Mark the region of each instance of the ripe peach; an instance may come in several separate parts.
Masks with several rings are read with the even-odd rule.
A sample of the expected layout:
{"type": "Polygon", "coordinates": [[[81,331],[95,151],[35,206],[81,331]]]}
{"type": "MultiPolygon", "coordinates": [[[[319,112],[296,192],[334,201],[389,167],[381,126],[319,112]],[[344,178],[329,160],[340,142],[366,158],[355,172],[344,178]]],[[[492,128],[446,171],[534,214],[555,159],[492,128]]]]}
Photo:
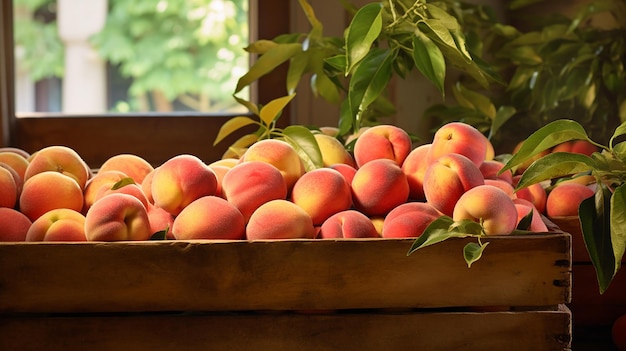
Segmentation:
{"type": "Polygon", "coordinates": [[[290,200],[305,210],[311,216],[314,225],[320,225],[329,217],[335,213],[349,209],[352,205],[352,195],[350,186],[345,179],[343,175],[334,169],[326,168],[319,168],[308,172],[302,175],[295,183],[290,196],[290,200]]]}
{"type": "Polygon", "coordinates": [[[546,209],[546,213],[548,217],[578,216],[578,209],[582,201],[592,196],[595,194],[593,190],[587,186],[577,183],[566,183],[562,184],[558,184],[547,194],[546,209]]]}
{"type": "MultiPolygon", "coordinates": [[[[540,213],[544,214],[546,210],[547,193],[544,187],[539,183],[535,183],[524,188],[518,189],[515,193],[516,197],[530,201],[537,209],[540,213]]],[[[516,186],[520,179],[522,175],[517,175],[513,177],[513,185],[516,186]]]]}
{"type": "Polygon", "coordinates": [[[174,236],[172,232],[172,229],[174,221],[174,216],[170,213],[163,209],[150,204],[146,208],[150,225],[150,230],[152,235],[158,232],[167,230],[166,235],[166,239],[174,239],[174,236]]]}
{"type": "Polygon", "coordinates": [[[501,179],[485,179],[483,184],[490,185],[491,185],[499,188],[507,193],[511,199],[517,198],[517,196],[513,187],[510,183],[501,179]]]}
{"type": "Polygon", "coordinates": [[[285,180],[288,190],[292,188],[296,181],[304,172],[302,161],[294,148],[287,142],[277,139],[265,139],[252,144],[246,151],[242,157],[240,162],[258,161],[262,161],[270,164],[276,167],[280,172],[285,180]]]}
{"type": "MultiPolygon", "coordinates": [[[[531,157],[531,158],[515,167],[514,170],[514,175],[519,175],[523,173],[533,162],[542,157],[547,155],[552,151],[550,150],[545,150],[541,152],[531,157]]],[[[515,154],[519,151],[522,146],[525,140],[521,140],[523,141],[518,142],[511,153],[515,154]]]]}
{"type": "Polygon", "coordinates": [[[486,160],[480,164],[479,168],[485,179],[500,179],[512,184],[513,180],[512,181],[513,176],[511,170],[507,170],[498,175],[500,171],[505,165],[504,163],[496,160],[486,160]]]}
{"type": "Polygon", "coordinates": [[[87,181],[91,176],[90,168],[76,151],[66,146],[55,145],[43,148],[34,153],[31,158],[25,173],[24,178],[25,183],[30,178],[39,173],[47,171],[54,171],[69,176],[75,180],[79,186],[81,190],[85,187],[87,181]]]}
{"type": "Polygon", "coordinates": [[[7,167],[0,167],[0,207],[15,208],[18,201],[19,193],[18,185],[16,184],[15,175],[11,171],[11,167],[5,166],[7,167]]]}
{"type": "Polygon", "coordinates": [[[424,144],[417,147],[411,151],[404,161],[401,167],[407,178],[410,190],[409,197],[411,200],[424,201],[425,197],[423,187],[423,181],[426,170],[430,164],[428,156],[432,144],[424,144]]]}
{"type": "Polygon", "coordinates": [[[55,171],[46,171],[36,174],[27,179],[24,184],[22,192],[19,199],[19,209],[23,213],[33,222],[42,215],[47,212],[54,209],[65,208],[74,210],[80,212],[83,207],[83,192],[78,183],[74,178],[55,171]]]}
{"type": "Polygon", "coordinates": [[[0,207],[0,229],[0,242],[20,242],[25,240],[27,233],[32,223],[28,217],[22,213],[12,208],[0,207]]]}
{"type": "MultiPolygon", "coordinates": [[[[133,183],[126,184],[120,185],[117,183],[110,187],[111,188],[101,187],[99,192],[95,195],[95,201],[97,201],[103,197],[115,193],[123,193],[131,195],[139,199],[146,208],[151,205],[148,201],[146,196],[143,191],[140,185],[133,183]]],[[[125,180],[120,181],[124,182],[125,180]]]]}
{"type": "Polygon", "coordinates": [[[355,168],[356,164],[352,156],[338,139],[332,136],[318,133],[319,134],[314,134],[314,136],[320,149],[324,166],[328,167],[334,164],[347,164],[355,168]]]}
{"type": "Polygon", "coordinates": [[[134,180],[138,184],[142,183],[146,175],[153,170],[153,166],[146,160],[138,155],[130,154],[120,154],[109,157],[101,166],[99,172],[111,170],[121,171],[134,180]]]}
{"type": "Polygon", "coordinates": [[[154,200],[152,196],[152,180],[156,171],[159,167],[156,167],[144,177],[144,179],[141,183],[141,187],[149,203],[154,204],[154,200]]]}
{"type": "Polygon", "coordinates": [[[101,192],[101,188],[109,189],[118,182],[123,179],[129,177],[124,173],[120,171],[110,170],[108,171],[100,171],[88,180],[85,187],[83,191],[84,199],[84,204],[82,213],[85,214],[86,212],[96,199],[97,195],[101,192]]]}
{"type": "Polygon", "coordinates": [[[131,195],[120,193],[116,193],[104,197],[93,204],[85,216],[85,233],[88,241],[116,241],[139,240],[148,240],[152,234],[149,220],[147,210],[139,199],[131,195]]]}
{"type": "Polygon", "coordinates": [[[389,212],[384,221],[383,227],[382,236],[386,238],[396,238],[419,237],[430,224],[442,215],[442,214],[428,203],[420,202],[409,202],[398,206],[389,212]]]}
{"type": "Polygon", "coordinates": [[[467,219],[482,223],[483,228],[486,235],[507,235],[516,229],[518,216],[517,209],[512,199],[503,191],[496,187],[488,185],[480,185],[470,189],[459,198],[454,209],[452,218],[456,221],[467,219]]]}
{"type": "Polygon", "coordinates": [[[450,122],[440,127],[434,134],[429,154],[430,161],[433,162],[438,158],[444,155],[452,153],[464,155],[469,159],[478,167],[486,159],[487,151],[487,144],[485,136],[473,126],[462,122],[450,122]]]}
{"type": "Polygon", "coordinates": [[[524,199],[516,198],[513,201],[516,207],[518,214],[518,226],[522,219],[526,217],[533,210],[530,226],[526,229],[533,232],[548,232],[548,229],[546,225],[541,216],[541,213],[537,209],[530,201],[524,199]]]}
{"type": "Polygon", "coordinates": [[[82,213],[69,209],[62,208],[49,211],[42,215],[36,220],[32,224],[27,233],[25,240],[28,241],[86,241],[85,230],[85,217],[82,213]]]}
{"type": "Polygon", "coordinates": [[[394,208],[408,200],[409,191],[409,187],[407,179],[401,168],[395,161],[389,159],[382,158],[369,161],[359,168],[355,174],[351,185],[354,207],[368,216],[385,215],[394,208]]]}
{"type": "Polygon", "coordinates": [[[198,239],[221,239],[236,240],[245,238],[245,219],[239,210],[233,205],[223,198],[215,196],[205,196],[194,201],[190,204],[175,218],[172,230],[175,239],[183,240],[198,239]]]}
{"type": "Polygon", "coordinates": [[[389,159],[394,161],[397,165],[401,165],[412,149],[412,142],[408,133],[403,129],[393,125],[384,124],[373,126],[362,132],[355,142],[354,149],[354,156],[356,163],[358,169],[368,162],[377,159],[389,159]]]}
{"type": "Polygon", "coordinates": [[[484,184],[484,179],[478,167],[468,158],[460,154],[451,153],[441,156],[428,167],[424,176],[424,191],[427,202],[445,215],[452,216],[456,202],[462,195],[472,188],[484,184]]]}
{"type": "Polygon", "coordinates": [[[213,170],[197,157],[189,154],[180,154],[169,159],[159,166],[152,178],[151,191],[155,206],[161,207],[175,216],[179,214],[183,208],[195,200],[203,196],[214,195],[217,189],[217,178],[213,170]]]}
{"type": "Polygon", "coordinates": [[[225,198],[224,197],[222,190],[222,182],[224,175],[233,167],[229,167],[221,165],[209,165],[209,167],[213,170],[216,175],[217,183],[217,187],[215,195],[218,196],[225,198]]]}
{"type": "Polygon", "coordinates": [[[209,164],[209,166],[224,166],[230,168],[232,168],[238,164],[240,160],[236,158],[222,158],[224,159],[217,160],[209,164]]]}
{"type": "Polygon", "coordinates": [[[18,153],[7,151],[3,151],[5,152],[0,152],[0,162],[6,164],[16,171],[22,180],[24,179],[27,167],[29,163],[28,159],[22,156],[18,153]]]}
{"type": "Polygon", "coordinates": [[[224,175],[222,182],[222,188],[223,194],[227,200],[240,210],[247,222],[254,211],[263,204],[271,200],[282,199],[286,199],[287,195],[287,188],[285,180],[279,170],[274,166],[268,163],[261,161],[249,161],[237,165],[224,175]]]}
{"type": "Polygon", "coordinates": [[[585,155],[590,156],[595,152],[599,151],[598,147],[586,140],[572,140],[560,144],[555,146],[550,152],[565,152],[581,154],[585,155]]]}
{"type": "Polygon", "coordinates": [[[345,180],[350,184],[351,184],[355,174],[356,174],[357,169],[354,167],[346,164],[338,163],[336,164],[330,165],[328,168],[334,169],[343,175],[345,180]]]}
{"type": "Polygon", "coordinates": [[[324,222],[317,237],[322,239],[335,238],[356,238],[379,237],[380,235],[369,217],[358,211],[351,209],[335,213],[327,219],[324,222]]]}
{"type": "Polygon", "coordinates": [[[251,216],[246,228],[246,236],[248,240],[279,239],[288,239],[299,238],[312,239],[315,237],[316,231],[311,218],[301,207],[287,200],[278,199],[267,202],[258,207],[251,216]]]}
{"type": "Polygon", "coordinates": [[[15,153],[19,155],[28,160],[31,156],[31,154],[27,151],[23,149],[14,147],[10,147],[6,146],[8,147],[0,147],[0,152],[10,152],[15,153]]]}

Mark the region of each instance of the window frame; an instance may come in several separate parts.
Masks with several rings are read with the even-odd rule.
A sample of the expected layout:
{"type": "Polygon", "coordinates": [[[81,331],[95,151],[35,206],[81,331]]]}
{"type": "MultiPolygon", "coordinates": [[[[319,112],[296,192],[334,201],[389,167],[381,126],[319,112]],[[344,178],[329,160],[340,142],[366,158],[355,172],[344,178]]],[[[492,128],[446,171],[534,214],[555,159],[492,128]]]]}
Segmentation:
{"type": "MultiPolygon", "coordinates": [[[[15,111],[13,17],[12,0],[0,2],[0,27],[2,31],[0,38],[0,147],[16,147],[31,153],[49,145],[64,145],[75,149],[91,167],[96,168],[108,158],[116,154],[129,153],[141,156],[155,166],[176,155],[183,154],[194,154],[207,163],[220,159],[230,144],[240,136],[255,129],[243,129],[214,147],[213,142],[221,125],[233,115],[194,113],[160,113],[106,114],[73,116],[56,113],[40,113],[18,118],[15,111]]],[[[255,8],[258,14],[257,18],[251,20],[251,26],[256,25],[256,38],[272,38],[290,31],[290,0],[251,0],[251,8],[255,8]]],[[[287,66],[283,65],[258,81],[255,91],[259,102],[266,102],[284,95],[284,84],[287,66]]],[[[283,127],[289,124],[291,114],[286,109],[278,123],[283,127]]]]}

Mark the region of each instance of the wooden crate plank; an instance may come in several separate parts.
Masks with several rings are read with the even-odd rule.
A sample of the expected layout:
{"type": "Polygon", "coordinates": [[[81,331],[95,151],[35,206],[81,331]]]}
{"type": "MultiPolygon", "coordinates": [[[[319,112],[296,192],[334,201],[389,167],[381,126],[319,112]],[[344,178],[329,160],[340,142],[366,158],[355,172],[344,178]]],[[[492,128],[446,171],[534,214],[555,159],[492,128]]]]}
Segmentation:
{"type": "Polygon", "coordinates": [[[409,308],[498,305],[511,306],[546,306],[569,302],[571,272],[570,235],[561,233],[520,236],[489,238],[490,243],[481,259],[468,268],[462,257],[462,248],[470,239],[449,240],[423,249],[407,257],[413,239],[309,240],[249,241],[192,241],[92,243],[0,243],[0,312],[122,312],[167,311],[274,310],[368,308],[409,308]]]}
{"type": "Polygon", "coordinates": [[[383,313],[349,313],[322,315],[309,315],[289,313],[265,314],[137,315],[113,316],[35,317],[0,317],[0,349],[5,350],[91,351],[108,350],[140,351],[155,350],[163,351],[194,350],[259,350],[288,351],[358,350],[363,351],[396,350],[463,351],[486,350],[546,351],[571,350],[571,316],[566,307],[552,311],[499,312],[424,312],[397,314],[383,313]]]}

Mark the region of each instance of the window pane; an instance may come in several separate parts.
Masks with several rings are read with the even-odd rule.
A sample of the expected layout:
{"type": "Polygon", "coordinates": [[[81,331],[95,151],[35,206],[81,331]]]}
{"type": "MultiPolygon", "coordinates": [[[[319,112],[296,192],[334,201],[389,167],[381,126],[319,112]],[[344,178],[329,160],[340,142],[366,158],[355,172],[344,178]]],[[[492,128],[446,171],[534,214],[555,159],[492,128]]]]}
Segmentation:
{"type": "Polygon", "coordinates": [[[249,57],[243,49],[249,41],[248,0],[88,0],[14,0],[14,16],[16,68],[16,113],[41,112],[58,112],[70,114],[189,111],[207,113],[231,113],[246,112],[232,97],[237,80],[248,70],[249,57]]]}

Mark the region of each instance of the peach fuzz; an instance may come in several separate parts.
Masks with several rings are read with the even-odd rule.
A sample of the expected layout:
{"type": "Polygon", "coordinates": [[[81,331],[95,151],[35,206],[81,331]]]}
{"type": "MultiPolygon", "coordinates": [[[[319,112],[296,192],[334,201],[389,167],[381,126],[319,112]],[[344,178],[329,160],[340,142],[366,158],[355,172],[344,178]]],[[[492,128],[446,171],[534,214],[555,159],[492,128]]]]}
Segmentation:
{"type": "Polygon", "coordinates": [[[374,238],[380,236],[374,224],[369,217],[358,211],[351,209],[335,213],[326,220],[324,222],[321,226],[318,236],[319,239],[342,238],[366,238],[370,237],[374,238]]]}
{"type": "Polygon", "coordinates": [[[499,179],[507,182],[512,185],[513,179],[513,175],[511,170],[507,170],[499,174],[500,170],[506,165],[504,163],[496,160],[486,160],[480,164],[479,169],[483,175],[484,179],[499,179]]]}
{"type": "Polygon", "coordinates": [[[578,216],[578,209],[582,201],[594,195],[595,193],[590,187],[577,183],[565,183],[563,184],[557,184],[548,194],[546,204],[546,213],[548,217],[578,216]]]}
{"type": "Polygon", "coordinates": [[[95,201],[97,201],[103,197],[115,193],[122,193],[131,195],[139,199],[146,208],[152,205],[148,202],[147,198],[142,189],[141,186],[135,183],[124,184],[120,185],[120,182],[124,182],[131,178],[125,178],[125,179],[115,184],[109,188],[104,187],[100,188],[100,191],[96,194],[95,201]]]}
{"type": "Polygon", "coordinates": [[[156,167],[144,177],[144,179],[140,184],[141,187],[149,203],[154,204],[154,200],[152,196],[152,181],[158,167],[156,167]]]}
{"type": "Polygon", "coordinates": [[[6,151],[4,152],[0,152],[0,162],[6,164],[15,170],[23,181],[25,177],[25,173],[29,163],[28,159],[24,157],[17,153],[13,152],[6,151]]]}
{"type": "Polygon", "coordinates": [[[261,161],[249,161],[238,165],[224,175],[222,182],[222,188],[223,194],[227,200],[240,210],[247,222],[254,211],[260,206],[268,201],[287,198],[287,185],[280,171],[274,166],[268,163],[261,161]]]}
{"type": "Polygon", "coordinates": [[[412,149],[412,142],[408,133],[403,129],[393,125],[382,124],[370,127],[359,135],[354,145],[354,157],[358,169],[374,159],[388,159],[393,161],[398,165],[402,165],[405,159],[412,149]]]}
{"type": "Polygon", "coordinates": [[[277,139],[264,139],[253,144],[246,150],[241,159],[241,162],[258,161],[265,162],[272,165],[278,169],[282,175],[289,191],[297,180],[304,172],[302,161],[294,148],[287,142],[277,139]]]}
{"type": "Polygon", "coordinates": [[[10,167],[0,167],[0,207],[11,208],[15,208],[17,203],[18,203],[19,193],[18,185],[16,184],[15,175],[10,171],[10,167]]]}
{"type": "Polygon", "coordinates": [[[87,181],[86,185],[83,191],[84,199],[83,214],[86,212],[96,199],[97,195],[102,191],[101,188],[109,189],[113,187],[116,183],[127,177],[127,176],[124,172],[111,170],[109,171],[100,171],[87,181]]]}
{"type": "Polygon", "coordinates": [[[80,212],[83,207],[83,192],[75,179],[55,171],[46,171],[34,175],[25,181],[22,192],[19,199],[19,210],[33,221],[34,221],[42,215],[47,212],[54,209],[65,208],[74,210],[80,212]]]}
{"type": "Polygon", "coordinates": [[[279,239],[295,239],[299,238],[312,239],[315,237],[316,231],[311,218],[302,208],[290,201],[289,200],[272,200],[263,204],[254,211],[246,227],[246,238],[250,240],[279,239]]]}
{"type": "Polygon", "coordinates": [[[429,152],[429,158],[431,162],[444,155],[449,154],[460,154],[467,157],[478,167],[486,159],[488,146],[486,137],[478,130],[474,127],[468,124],[460,122],[450,122],[440,127],[435,133],[431,142],[432,146],[429,152]]]}
{"type": "Polygon", "coordinates": [[[12,208],[0,207],[0,229],[0,242],[20,242],[25,241],[26,236],[29,229],[33,222],[24,214],[12,208]]]}
{"type": "Polygon", "coordinates": [[[320,150],[322,156],[323,166],[328,167],[334,164],[346,164],[356,168],[356,164],[352,155],[347,150],[343,144],[335,137],[324,134],[316,133],[314,136],[320,150]]]}
{"type": "Polygon", "coordinates": [[[411,200],[424,201],[425,197],[423,187],[423,181],[426,170],[430,163],[428,157],[429,151],[432,145],[433,144],[424,144],[413,149],[405,159],[401,167],[405,175],[406,175],[410,190],[409,197],[411,200]]]}
{"type": "Polygon", "coordinates": [[[239,210],[233,205],[223,198],[215,196],[206,196],[198,199],[187,206],[174,220],[172,231],[175,239],[183,240],[200,239],[221,239],[236,240],[245,238],[245,219],[239,210]]]}
{"type": "Polygon", "coordinates": [[[141,240],[148,240],[152,234],[147,211],[141,201],[132,195],[119,193],[106,196],[93,204],[85,216],[85,233],[88,241],[118,241],[141,240]]]}
{"type": "MultiPolygon", "coordinates": [[[[547,196],[547,192],[541,183],[535,183],[521,189],[517,189],[515,193],[516,197],[530,201],[537,209],[540,213],[544,214],[546,210],[547,196]]],[[[517,175],[513,177],[513,185],[516,187],[522,175],[517,175]]]]}
{"type": "Polygon", "coordinates": [[[503,191],[496,187],[488,185],[480,185],[470,189],[460,197],[454,209],[452,218],[456,221],[467,219],[475,221],[482,224],[485,235],[507,235],[516,229],[518,216],[517,209],[512,199],[503,191]]]}
{"type": "Polygon", "coordinates": [[[175,216],[179,214],[188,204],[201,197],[209,195],[215,195],[217,188],[217,178],[212,169],[197,157],[189,154],[183,154],[172,157],[159,166],[152,178],[151,189],[151,193],[155,206],[163,208],[175,216]]]}
{"type": "Polygon", "coordinates": [[[146,208],[150,225],[150,230],[152,234],[154,234],[162,231],[166,231],[166,239],[174,239],[174,236],[172,232],[172,229],[175,217],[171,214],[163,209],[150,204],[147,208],[146,208]]]}
{"type": "Polygon", "coordinates": [[[485,179],[484,182],[487,185],[491,185],[499,188],[507,193],[511,199],[513,199],[517,198],[517,196],[513,187],[512,184],[501,179],[485,179]]]}
{"type": "Polygon", "coordinates": [[[439,211],[448,216],[452,216],[456,202],[464,193],[473,188],[480,185],[484,185],[484,179],[478,167],[468,158],[460,154],[453,153],[444,155],[440,157],[428,167],[424,176],[424,190],[426,201],[439,211]]]}
{"type": "Polygon", "coordinates": [[[530,226],[526,230],[534,232],[548,232],[548,229],[546,225],[541,216],[541,214],[531,202],[524,199],[515,198],[513,201],[516,207],[518,214],[518,226],[523,218],[529,215],[530,211],[533,211],[530,226]]]}
{"type": "Polygon", "coordinates": [[[25,181],[37,174],[48,171],[55,171],[64,175],[69,176],[77,182],[81,190],[85,187],[87,181],[91,176],[90,168],[76,151],[66,146],[55,145],[42,148],[32,155],[24,176],[25,181]]]}
{"type": "Polygon", "coordinates": [[[28,231],[25,241],[86,241],[85,230],[85,217],[81,212],[63,208],[50,210],[34,221],[28,231]]]}
{"type": "Polygon", "coordinates": [[[329,166],[328,168],[333,169],[337,171],[343,175],[345,180],[350,184],[351,184],[355,174],[356,174],[357,169],[354,167],[346,164],[342,164],[341,163],[337,164],[334,164],[329,166]]]}
{"type": "Polygon", "coordinates": [[[385,238],[396,238],[419,237],[430,224],[442,215],[442,214],[428,203],[420,202],[408,202],[393,209],[385,218],[383,226],[382,235],[385,238]]]}
{"type": "Polygon", "coordinates": [[[138,155],[130,154],[119,154],[110,157],[101,165],[99,172],[114,170],[125,173],[128,177],[132,178],[136,183],[141,184],[147,174],[151,172],[154,168],[148,161],[138,155]]]}
{"type": "Polygon", "coordinates": [[[294,185],[290,196],[290,200],[305,210],[311,216],[314,225],[320,225],[329,217],[335,213],[349,209],[352,205],[352,195],[350,186],[342,174],[335,170],[328,168],[318,168],[310,171],[301,176],[294,185]]]}
{"type": "Polygon", "coordinates": [[[358,169],[351,184],[353,201],[354,207],[368,216],[381,216],[385,215],[394,208],[408,200],[409,191],[409,187],[406,176],[400,167],[395,161],[387,159],[376,159],[368,162],[358,169]]]}

